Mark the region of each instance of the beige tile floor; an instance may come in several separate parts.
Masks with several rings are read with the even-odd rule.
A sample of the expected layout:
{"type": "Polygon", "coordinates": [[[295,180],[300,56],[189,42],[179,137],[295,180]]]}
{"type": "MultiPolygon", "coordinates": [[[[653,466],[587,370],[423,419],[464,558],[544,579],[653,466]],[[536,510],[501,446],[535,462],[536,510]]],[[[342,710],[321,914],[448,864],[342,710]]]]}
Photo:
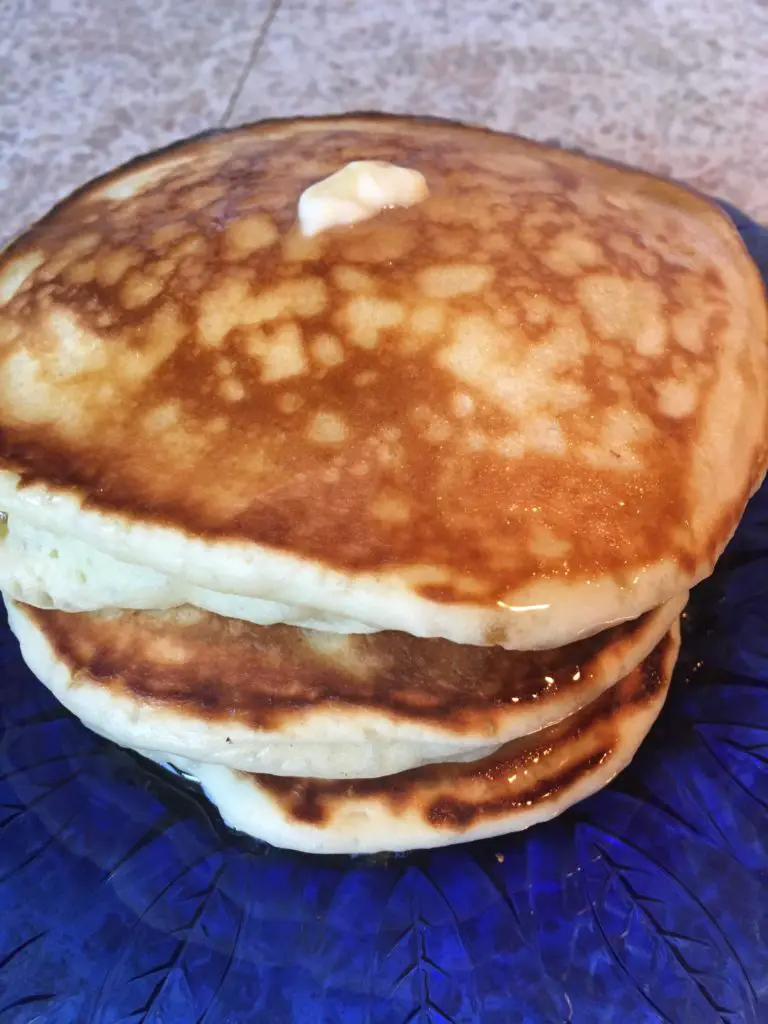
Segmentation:
{"type": "Polygon", "coordinates": [[[454,116],[572,145],[686,179],[701,188],[728,198],[768,223],[768,2],[764,0],[566,0],[275,0],[0,0],[0,240],[7,239],[76,185],[135,154],[206,128],[270,116],[358,109],[384,109],[454,116]]]}

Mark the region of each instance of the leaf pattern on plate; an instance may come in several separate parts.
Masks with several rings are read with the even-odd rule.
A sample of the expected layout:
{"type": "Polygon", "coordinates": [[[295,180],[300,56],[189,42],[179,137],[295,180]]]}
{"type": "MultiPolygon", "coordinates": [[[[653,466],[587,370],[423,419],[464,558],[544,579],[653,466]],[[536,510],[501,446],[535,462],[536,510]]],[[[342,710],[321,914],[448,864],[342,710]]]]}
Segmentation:
{"type": "MultiPolygon", "coordinates": [[[[753,1024],[768,1020],[768,486],[756,495],[713,578],[696,589],[686,617],[684,652],[666,709],[634,761],[612,786],[561,817],[530,832],[467,846],[397,857],[313,858],[260,846],[228,832],[194,792],[88,732],[30,679],[8,630],[0,628],[0,1024],[284,1024],[643,1024],[647,1022],[753,1024]]],[[[730,210],[764,275],[768,272],[768,232],[730,210]]]]}
{"type": "Polygon", "coordinates": [[[757,1022],[754,988],[717,922],[698,896],[689,891],[682,881],[629,841],[595,827],[581,826],[578,839],[584,851],[580,859],[592,914],[599,930],[616,961],[657,1013],[666,1018],[675,1013],[683,1020],[737,1022],[757,1022]]]}
{"type": "Polygon", "coordinates": [[[424,871],[413,865],[407,868],[397,881],[383,909],[380,920],[380,946],[375,968],[377,977],[384,981],[386,1014],[377,1019],[405,1024],[423,1019],[435,1024],[452,1024],[463,1015],[477,1013],[478,1002],[473,991],[472,962],[468,955],[455,910],[424,871]]]}

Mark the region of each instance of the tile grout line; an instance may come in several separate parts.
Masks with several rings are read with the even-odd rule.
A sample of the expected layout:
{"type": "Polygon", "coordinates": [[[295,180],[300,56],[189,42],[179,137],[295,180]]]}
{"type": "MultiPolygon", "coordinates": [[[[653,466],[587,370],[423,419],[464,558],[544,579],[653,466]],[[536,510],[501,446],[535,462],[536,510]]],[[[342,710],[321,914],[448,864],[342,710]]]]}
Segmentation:
{"type": "Polygon", "coordinates": [[[258,56],[281,5],[282,0],[272,0],[269,9],[253,42],[244,67],[229,99],[223,114],[218,123],[219,127],[225,127],[233,114],[246,82],[257,60],[258,56]]]}

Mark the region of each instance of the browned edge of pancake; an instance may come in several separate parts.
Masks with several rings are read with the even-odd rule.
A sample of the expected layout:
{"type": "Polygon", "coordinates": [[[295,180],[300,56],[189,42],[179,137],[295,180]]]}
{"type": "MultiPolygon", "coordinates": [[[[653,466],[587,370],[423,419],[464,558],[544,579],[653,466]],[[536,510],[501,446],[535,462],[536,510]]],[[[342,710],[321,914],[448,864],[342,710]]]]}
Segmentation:
{"type": "Polygon", "coordinates": [[[489,738],[515,713],[523,713],[556,700],[566,689],[574,704],[587,702],[599,678],[609,674],[653,626],[654,612],[555,650],[520,652],[455,644],[447,640],[418,638],[394,631],[346,637],[329,636],[332,643],[350,644],[358,654],[350,667],[313,649],[304,638],[306,632],[288,625],[258,626],[190,608],[161,612],[69,613],[23,606],[24,611],[46,638],[58,660],[69,668],[76,686],[79,677],[112,692],[211,723],[237,723],[277,733],[291,721],[318,709],[375,711],[396,721],[431,722],[456,735],[472,731],[489,738]]]}
{"type": "Polygon", "coordinates": [[[386,800],[396,814],[415,808],[433,829],[464,830],[484,819],[494,819],[521,808],[555,799],[562,791],[572,787],[578,778],[590,774],[612,754],[620,741],[622,719],[659,700],[668,685],[679,642],[677,629],[670,631],[644,663],[591,704],[556,725],[501,747],[499,751],[477,762],[429,765],[380,779],[324,781],[259,774],[251,777],[277,803],[286,819],[322,827],[330,824],[338,808],[351,800],[386,800]],[[563,767],[552,753],[585,739],[586,748],[575,761],[565,758],[563,767]],[[451,789],[477,782],[477,800],[451,795],[451,789]],[[501,794],[498,784],[507,781],[501,794]]]}

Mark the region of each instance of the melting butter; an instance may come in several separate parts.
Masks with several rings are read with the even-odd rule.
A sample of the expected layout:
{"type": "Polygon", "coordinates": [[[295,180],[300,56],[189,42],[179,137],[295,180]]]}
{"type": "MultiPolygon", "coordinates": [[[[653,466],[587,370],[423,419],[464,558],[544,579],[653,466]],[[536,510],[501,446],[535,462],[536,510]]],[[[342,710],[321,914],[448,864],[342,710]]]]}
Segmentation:
{"type": "Polygon", "coordinates": [[[417,171],[380,161],[353,161],[335,173],[307,188],[300,197],[298,207],[299,226],[303,235],[311,237],[331,228],[349,225],[371,218],[387,208],[412,206],[428,198],[429,192],[425,177],[417,171]]]}

